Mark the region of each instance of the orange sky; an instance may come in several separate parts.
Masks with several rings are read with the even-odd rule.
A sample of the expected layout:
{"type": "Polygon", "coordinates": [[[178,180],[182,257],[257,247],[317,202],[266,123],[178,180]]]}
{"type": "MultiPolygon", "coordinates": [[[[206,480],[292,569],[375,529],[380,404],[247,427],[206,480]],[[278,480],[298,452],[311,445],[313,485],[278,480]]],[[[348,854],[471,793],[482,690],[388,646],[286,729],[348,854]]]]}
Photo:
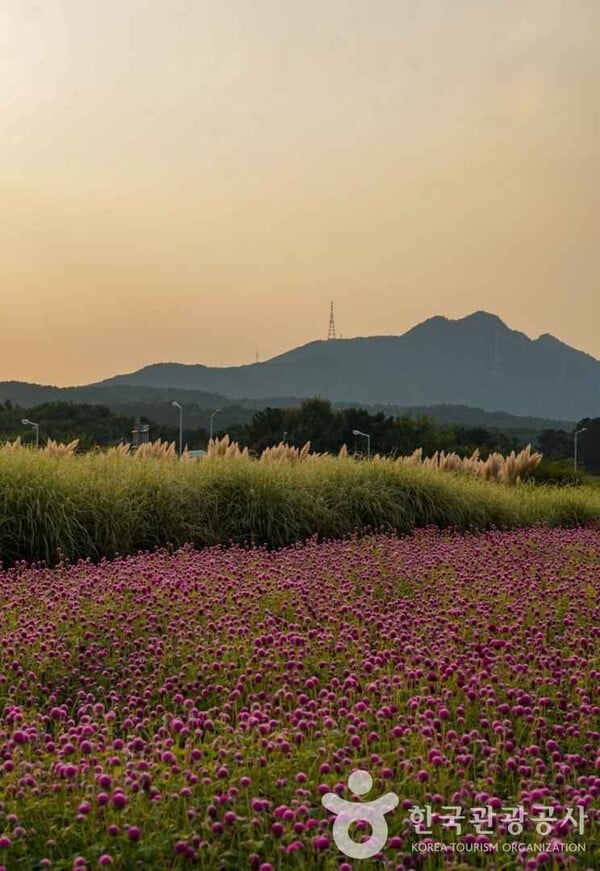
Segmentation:
{"type": "Polygon", "coordinates": [[[225,365],[262,359],[326,334],[329,298],[335,298],[338,329],[345,336],[402,332],[434,313],[455,317],[484,308],[532,336],[546,331],[600,358],[598,267],[600,239],[599,169],[600,2],[591,0],[179,0],[1,0],[0,17],[0,378],[62,384],[84,383],[165,360],[225,365]]]}

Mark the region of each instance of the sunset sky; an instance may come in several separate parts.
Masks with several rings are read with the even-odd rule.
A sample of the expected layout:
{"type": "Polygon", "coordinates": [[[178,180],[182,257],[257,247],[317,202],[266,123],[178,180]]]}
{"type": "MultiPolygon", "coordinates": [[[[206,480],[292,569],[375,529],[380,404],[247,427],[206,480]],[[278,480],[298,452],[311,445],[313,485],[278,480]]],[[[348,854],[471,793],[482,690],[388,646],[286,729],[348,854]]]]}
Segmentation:
{"type": "Polygon", "coordinates": [[[330,298],[335,299],[338,330],[345,336],[400,333],[435,313],[457,318],[477,309],[492,311],[533,338],[546,331],[600,358],[600,194],[600,2],[594,0],[97,0],[0,0],[0,381],[14,379],[67,385],[90,382],[161,360],[226,365],[261,360],[326,334],[330,298]]]}

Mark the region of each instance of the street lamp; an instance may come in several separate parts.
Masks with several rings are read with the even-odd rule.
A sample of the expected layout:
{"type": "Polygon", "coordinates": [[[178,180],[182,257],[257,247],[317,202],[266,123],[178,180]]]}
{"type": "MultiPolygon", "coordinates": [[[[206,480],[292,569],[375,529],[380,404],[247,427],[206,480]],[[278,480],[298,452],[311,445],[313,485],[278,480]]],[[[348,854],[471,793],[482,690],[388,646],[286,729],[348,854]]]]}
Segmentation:
{"type": "Polygon", "coordinates": [[[221,413],[221,409],[216,409],[210,414],[209,433],[210,433],[209,438],[210,442],[213,438],[213,422],[214,416],[220,413],[221,413]]]}
{"type": "Polygon", "coordinates": [[[352,432],[354,436],[361,436],[367,438],[367,457],[370,458],[371,450],[371,435],[367,433],[361,431],[355,428],[352,432]]]}
{"type": "Polygon", "coordinates": [[[29,426],[33,427],[35,431],[35,435],[36,449],[39,449],[39,423],[33,422],[28,419],[22,419],[22,425],[29,426]]]}
{"type": "Polygon", "coordinates": [[[178,453],[181,458],[183,451],[183,406],[179,402],[174,400],[171,403],[172,406],[179,409],[179,449],[178,453]]]}
{"type": "Polygon", "coordinates": [[[578,452],[578,436],[582,433],[587,431],[586,427],[575,431],[574,436],[574,473],[577,474],[578,452]]]}

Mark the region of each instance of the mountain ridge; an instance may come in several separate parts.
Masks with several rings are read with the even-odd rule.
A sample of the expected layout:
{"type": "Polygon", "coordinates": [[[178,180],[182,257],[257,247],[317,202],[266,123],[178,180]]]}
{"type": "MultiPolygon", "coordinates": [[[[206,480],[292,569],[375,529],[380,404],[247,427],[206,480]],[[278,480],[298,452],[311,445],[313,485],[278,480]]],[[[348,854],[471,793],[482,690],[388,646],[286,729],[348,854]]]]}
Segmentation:
{"type": "MultiPolygon", "coordinates": [[[[298,407],[302,399],[292,396],[273,396],[263,400],[238,399],[230,400],[225,396],[178,389],[119,386],[101,389],[90,387],[58,387],[30,384],[26,382],[0,382],[0,405],[8,399],[15,407],[25,411],[50,403],[67,403],[105,406],[115,413],[134,417],[143,416],[159,424],[173,423],[172,399],[184,404],[186,425],[194,427],[205,426],[210,413],[219,406],[222,413],[219,418],[221,425],[242,424],[250,420],[255,412],[266,407],[287,408],[298,407]]],[[[544,429],[572,429],[575,421],[514,415],[501,410],[488,411],[472,406],[442,404],[425,406],[396,406],[385,404],[361,406],[371,414],[382,412],[387,416],[398,417],[405,415],[412,417],[428,416],[438,424],[486,428],[533,439],[544,429]]],[[[339,409],[353,407],[352,403],[333,402],[333,407],[339,409]]]]}
{"type": "Polygon", "coordinates": [[[312,341],[262,362],[226,367],[211,367],[201,364],[157,363],[91,385],[104,387],[122,385],[203,390],[233,398],[266,399],[277,394],[304,397],[319,395],[334,401],[373,405],[382,403],[400,406],[451,404],[475,406],[491,412],[500,408],[511,414],[574,420],[597,411],[600,401],[600,362],[591,355],[576,349],[546,333],[535,339],[509,327],[494,313],[477,311],[457,320],[435,315],[398,336],[388,335],[312,341]]]}
{"type": "Polygon", "coordinates": [[[0,401],[7,398],[26,406],[49,401],[79,401],[121,407],[135,403],[164,403],[174,398],[203,407],[216,407],[224,403],[263,407],[285,396],[297,404],[302,399],[318,395],[337,404],[405,408],[453,406],[479,409],[487,413],[503,412],[523,417],[573,421],[600,413],[600,362],[591,355],[577,350],[546,332],[534,339],[507,326],[498,316],[488,312],[477,311],[456,320],[437,315],[415,325],[401,335],[362,336],[335,340],[316,340],[288,350],[265,361],[235,366],[220,367],[174,362],[155,363],[92,384],[65,388],[16,382],[0,382],[0,401]]]}

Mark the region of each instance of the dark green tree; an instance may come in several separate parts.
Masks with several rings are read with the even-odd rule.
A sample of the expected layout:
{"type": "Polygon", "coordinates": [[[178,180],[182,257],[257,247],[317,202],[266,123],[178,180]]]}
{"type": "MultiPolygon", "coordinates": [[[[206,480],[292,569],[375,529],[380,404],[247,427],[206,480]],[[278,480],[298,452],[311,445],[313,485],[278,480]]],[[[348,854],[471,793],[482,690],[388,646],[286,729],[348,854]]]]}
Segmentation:
{"type": "Polygon", "coordinates": [[[559,460],[566,459],[572,456],[573,448],[573,438],[571,434],[564,430],[550,429],[545,429],[540,434],[537,441],[537,448],[544,456],[545,460],[559,460]]]}
{"type": "Polygon", "coordinates": [[[600,417],[595,418],[586,418],[578,422],[576,426],[576,430],[586,430],[578,435],[578,455],[581,465],[582,470],[594,474],[600,474],[600,417]]]}

